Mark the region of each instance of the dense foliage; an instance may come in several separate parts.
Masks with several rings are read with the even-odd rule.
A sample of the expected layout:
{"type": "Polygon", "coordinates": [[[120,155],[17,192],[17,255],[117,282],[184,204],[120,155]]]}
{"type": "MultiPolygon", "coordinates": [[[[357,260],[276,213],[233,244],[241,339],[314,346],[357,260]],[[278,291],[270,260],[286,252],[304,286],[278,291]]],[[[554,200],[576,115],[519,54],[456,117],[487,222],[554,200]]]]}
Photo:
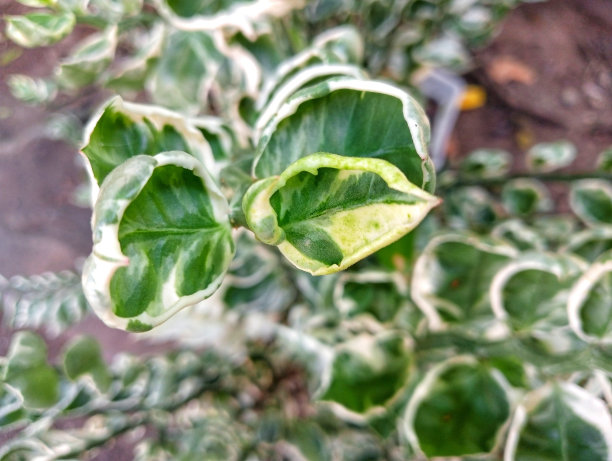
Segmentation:
{"type": "Polygon", "coordinates": [[[49,360],[44,339],[27,329],[14,334],[8,354],[0,363],[0,425],[13,436],[0,450],[0,459],[74,459],[128,432],[137,459],[215,459],[364,460],[451,457],[515,460],[612,460],[612,198],[610,150],[602,154],[598,170],[574,177],[556,172],[572,163],[577,149],[566,141],[534,145],[526,154],[529,172],[510,175],[511,155],[503,151],[484,149],[473,152],[456,168],[436,172],[428,153],[430,131],[417,84],[434,67],[460,72],[470,66],[468,48],[485,42],[504,13],[518,2],[511,0],[314,0],[202,1],[178,0],[18,0],[33,11],[6,19],[6,36],[24,47],[47,46],[80,28],[90,33],[48,79],[12,76],[9,82],[15,97],[39,103],[95,85],[118,92],[90,117],[81,148],[91,183],[93,248],[80,277],[71,272],[0,280],[4,322],[16,328],[37,328],[55,336],[92,309],[107,324],[153,340],[173,340],[176,350],[143,358],[120,354],[108,365],[96,340],[83,336],[71,339],[57,359],[49,360]],[[568,213],[557,215],[547,185],[550,181],[569,181],[568,213]]]}

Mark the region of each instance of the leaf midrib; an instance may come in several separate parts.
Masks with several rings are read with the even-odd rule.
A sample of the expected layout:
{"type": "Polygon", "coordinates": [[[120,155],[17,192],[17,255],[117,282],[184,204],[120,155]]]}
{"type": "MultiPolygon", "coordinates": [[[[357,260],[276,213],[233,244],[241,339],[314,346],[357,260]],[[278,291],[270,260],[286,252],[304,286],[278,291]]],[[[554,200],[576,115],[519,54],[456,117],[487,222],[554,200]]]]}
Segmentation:
{"type": "Polygon", "coordinates": [[[135,234],[140,235],[170,234],[175,235],[187,234],[204,233],[209,233],[218,231],[222,229],[218,224],[217,226],[197,228],[174,228],[152,229],[135,229],[123,234],[118,238],[122,239],[128,237],[135,234]]]}
{"type": "Polygon", "coordinates": [[[283,227],[285,227],[298,224],[316,219],[328,214],[332,215],[344,211],[349,211],[373,205],[415,205],[419,203],[418,197],[414,196],[414,201],[410,202],[397,200],[386,200],[378,201],[358,202],[346,207],[336,207],[328,208],[312,214],[308,214],[305,218],[297,220],[278,222],[283,227]]]}

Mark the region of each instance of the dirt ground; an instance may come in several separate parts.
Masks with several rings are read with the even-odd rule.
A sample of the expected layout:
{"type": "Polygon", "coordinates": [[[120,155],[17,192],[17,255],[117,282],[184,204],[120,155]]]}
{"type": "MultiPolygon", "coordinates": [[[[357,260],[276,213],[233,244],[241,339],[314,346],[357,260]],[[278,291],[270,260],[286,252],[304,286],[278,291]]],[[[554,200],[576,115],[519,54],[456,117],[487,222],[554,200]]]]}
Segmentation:
{"type": "MultiPolygon", "coordinates": [[[[597,154],[612,143],[612,3],[608,0],[550,0],[542,3],[524,4],[510,14],[496,38],[486,47],[475,52],[475,68],[465,76],[468,81],[484,88],[488,99],[483,107],[461,113],[450,146],[450,162],[454,163],[476,147],[500,147],[511,151],[517,158],[515,169],[522,169],[521,154],[535,142],[569,139],[578,146],[579,156],[572,169],[587,170],[592,168],[597,154]]],[[[74,146],[45,138],[45,127],[53,110],[27,106],[13,99],[5,83],[9,74],[20,73],[44,77],[71,46],[70,39],[55,47],[18,52],[13,44],[0,37],[0,274],[9,277],[19,274],[27,275],[74,268],[91,250],[90,211],[73,203],[74,191],[83,180],[84,174],[76,159],[78,149],[74,146]],[[2,58],[19,52],[20,56],[5,65],[2,58]]],[[[97,336],[105,345],[104,350],[110,356],[115,350],[139,348],[129,336],[105,327],[96,319],[87,319],[79,330],[97,336]]],[[[82,118],[106,97],[101,93],[92,93],[86,99],[60,101],[82,118]]],[[[0,0],[0,13],[14,13],[20,8],[13,0],[0,0]]],[[[9,339],[8,332],[0,330],[0,353],[5,352],[9,339]]],[[[115,450],[116,457],[106,459],[122,459],[115,450]]]]}

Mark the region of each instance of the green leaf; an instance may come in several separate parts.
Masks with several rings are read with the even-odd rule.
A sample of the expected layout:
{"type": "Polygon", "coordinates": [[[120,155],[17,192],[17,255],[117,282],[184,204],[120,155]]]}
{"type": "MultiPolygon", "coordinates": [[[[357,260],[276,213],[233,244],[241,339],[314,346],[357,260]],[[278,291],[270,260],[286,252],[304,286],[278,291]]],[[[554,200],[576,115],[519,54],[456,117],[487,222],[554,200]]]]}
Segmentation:
{"type": "Polygon", "coordinates": [[[26,416],[26,412],[23,406],[23,398],[18,391],[5,384],[0,385],[0,429],[5,429],[13,424],[23,420],[26,416]]]}
{"type": "Polygon", "coordinates": [[[277,67],[273,76],[266,80],[257,101],[257,110],[265,110],[256,124],[258,135],[269,120],[275,113],[280,104],[284,103],[288,97],[299,89],[324,78],[334,75],[345,75],[360,78],[365,77],[365,73],[358,67],[349,64],[359,64],[363,61],[364,47],[363,40],[358,30],[351,26],[345,25],[328,30],[315,37],[311,46],[281,63],[277,67]]]}
{"type": "Polygon", "coordinates": [[[79,43],[68,58],[61,62],[57,71],[57,81],[60,86],[69,89],[77,89],[95,82],[101,79],[105,71],[114,57],[117,44],[117,26],[110,26],[104,31],[97,33],[91,35],[79,43]]]}
{"type": "Polygon", "coordinates": [[[567,244],[563,247],[561,251],[567,251],[575,254],[590,262],[594,262],[599,257],[607,251],[612,249],[612,227],[603,226],[587,229],[577,233],[573,233],[567,240],[567,244]]]}
{"type": "Polygon", "coordinates": [[[123,59],[115,66],[111,70],[112,74],[104,85],[122,94],[136,94],[144,88],[147,77],[154,67],[155,63],[161,52],[165,33],[165,28],[163,24],[157,23],[149,30],[144,32],[140,31],[135,32],[135,36],[132,40],[138,44],[138,48],[133,55],[128,58],[123,59]]]}
{"type": "Polygon", "coordinates": [[[248,52],[239,46],[228,45],[221,35],[199,31],[174,31],[166,37],[157,63],[147,81],[147,88],[154,102],[163,106],[195,116],[202,111],[213,113],[221,109],[237,118],[238,102],[245,96],[254,96],[260,83],[261,71],[258,64],[248,52]],[[211,98],[214,102],[213,107],[209,108],[211,104],[211,98]]]}
{"type": "Polygon", "coordinates": [[[567,325],[567,317],[565,309],[569,292],[569,288],[585,268],[584,263],[577,258],[567,255],[556,255],[544,253],[525,254],[500,269],[495,275],[490,285],[491,306],[496,316],[500,319],[508,322],[513,329],[518,330],[533,328],[537,329],[540,323],[563,326],[567,325]]]}
{"type": "Polygon", "coordinates": [[[347,79],[331,79],[297,92],[280,107],[277,114],[267,123],[259,141],[253,170],[256,177],[263,178],[279,174],[295,161],[312,153],[325,152],[351,157],[375,158],[387,161],[399,168],[410,182],[429,191],[435,187],[435,177],[431,161],[427,153],[427,144],[429,140],[429,125],[423,110],[411,96],[396,87],[381,82],[347,79]]]}
{"type": "Polygon", "coordinates": [[[572,287],[567,304],[570,325],[575,333],[582,339],[589,342],[612,344],[612,251],[607,251],[590,266],[572,287]]]}
{"type": "Polygon", "coordinates": [[[467,234],[444,234],[431,240],[415,264],[413,273],[411,293],[414,301],[427,317],[430,330],[442,330],[450,324],[460,325],[483,316],[492,316],[488,294],[489,286],[497,270],[518,254],[517,250],[503,242],[467,234]]]}
{"type": "Polygon", "coordinates": [[[575,214],[588,225],[592,226],[605,225],[612,225],[612,186],[609,181],[593,179],[574,182],[572,186],[570,194],[570,205],[575,214]]]}
{"type": "Polygon", "coordinates": [[[17,0],[19,4],[20,3],[26,6],[34,7],[38,7],[39,8],[44,7],[55,6],[58,2],[58,0],[17,0]]]}
{"type": "Polygon", "coordinates": [[[262,111],[255,124],[256,136],[260,137],[264,128],[277,113],[290,96],[291,96],[299,90],[311,85],[318,83],[322,80],[332,77],[340,77],[356,79],[366,79],[366,74],[360,67],[344,64],[315,64],[300,70],[280,82],[271,94],[265,105],[260,102],[267,96],[263,92],[258,106],[262,106],[262,111]]]}
{"type": "Polygon", "coordinates": [[[575,158],[577,153],[576,147],[569,141],[560,140],[560,141],[545,143],[539,143],[530,148],[526,154],[526,163],[528,168],[532,171],[540,173],[548,173],[567,166],[571,164],[575,158]]]}
{"type": "Polygon", "coordinates": [[[321,400],[334,402],[340,405],[350,412],[358,414],[364,414],[376,407],[384,406],[390,402],[406,384],[410,369],[411,359],[411,352],[405,337],[398,333],[392,332],[386,332],[375,336],[367,334],[361,334],[347,341],[336,346],[329,385],[320,397],[321,400]]]}
{"type": "Polygon", "coordinates": [[[405,411],[402,427],[407,441],[417,453],[424,453],[427,457],[446,456],[458,456],[491,452],[499,442],[499,434],[510,415],[510,403],[507,391],[507,383],[499,371],[490,369],[470,357],[460,356],[436,366],[429,371],[414,391],[405,411]]]}
{"type": "Polygon", "coordinates": [[[228,273],[220,289],[223,301],[229,310],[247,312],[278,312],[288,307],[295,298],[295,287],[287,273],[280,265],[280,256],[264,248],[244,231],[238,238],[236,255],[230,266],[228,273]]]}
{"type": "Polygon", "coordinates": [[[510,242],[517,248],[521,250],[529,250],[531,249],[541,251],[545,250],[547,247],[546,239],[542,235],[519,219],[511,219],[498,224],[491,232],[491,236],[497,238],[501,238],[510,242]]]}
{"type": "Polygon", "coordinates": [[[24,406],[34,408],[43,408],[51,406],[59,399],[59,382],[58,373],[47,362],[47,348],[43,339],[35,333],[27,331],[19,331],[12,339],[4,372],[3,381],[18,390],[24,398],[24,406]]]}
{"type": "Polygon", "coordinates": [[[547,189],[542,183],[536,180],[528,179],[516,179],[505,184],[502,191],[502,201],[507,211],[511,214],[521,216],[526,216],[541,211],[549,211],[552,207],[552,203],[547,189]]]}
{"type": "Polygon", "coordinates": [[[87,336],[83,336],[73,339],[64,352],[64,368],[68,377],[72,380],[76,380],[83,376],[90,376],[93,380],[98,389],[102,392],[106,392],[110,386],[112,378],[102,356],[100,346],[94,338],[87,336]]]}
{"type": "Polygon", "coordinates": [[[468,229],[480,232],[488,231],[499,220],[499,215],[498,206],[492,196],[484,188],[475,186],[457,188],[445,198],[444,207],[449,226],[454,229],[468,229]]]}
{"type": "Polygon", "coordinates": [[[237,29],[250,39],[255,39],[256,35],[254,24],[262,22],[268,17],[281,17],[289,14],[292,10],[303,6],[302,2],[297,0],[250,1],[240,0],[154,0],[154,4],[161,16],[175,28],[181,30],[220,31],[226,28],[233,30],[237,29]]]}
{"type": "Polygon", "coordinates": [[[512,159],[511,154],[504,150],[500,149],[478,149],[473,151],[460,163],[460,170],[463,176],[474,178],[490,178],[502,176],[508,173],[510,168],[512,159]]]}
{"type": "Polygon", "coordinates": [[[180,114],[158,107],[124,102],[120,97],[114,97],[108,102],[93,116],[86,129],[85,144],[82,150],[88,160],[93,183],[99,186],[113,169],[131,157],[144,154],[152,156],[164,151],[179,150],[189,153],[216,175],[218,167],[214,160],[210,146],[200,131],[180,114]]]}
{"type": "Polygon", "coordinates": [[[158,154],[152,157],[140,155],[128,160],[111,172],[103,183],[94,211],[92,221],[94,248],[84,267],[83,281],[85,294],[93,309],[109,325],[134,331],[145,331],[164,321],[182,308],[196,304],[209,296],[218,288],[233,256],[234,246],[228,216],[227,202],[202,164],[188,153],[174,151],[158,154]]]}
{"type": "Polygon", "coordinates": [[[318,153],[300,159],[290,166],[280,175],[257,182],[250,187],[243,200],[243,207],[249,227],[262,242],[278,246],[280,250],[294,265],[315,275],[328,274],[342,270],[401,237],[413,229],[438,202],[435,197],[410,183],[400,170],[384,160],[365,158],[355,158],[323,153],[318,153]]]}
{"type": "Polygon", "coordinates": [[[612,146],[610,146],[604,150],[598,155],[597,162],[597,168],[598,170],[609,174],[612,173],[612,146]]]}
{"type": "Polygon", "coordinates": [[[466,70],[470,63],[470,58],[469,53],[460,39],[456,35],[448,33],[429,40],[414,49],[413,56],[416,61],[423,66],[443,67],[458,72],[462,72],[466,70]]]}
{"type": "Polygon", "coordinates": [[[34,47],[50,45],[57,42],[69,34],[74,27],[76,20],[74,14],[68,11],[64,11],[60,13],[30,13],[23,16],[7,16],[4,18],[6,22],[6,34],[8,38],[21,46],[30,48],[34,47]]]}
{"type": "Polygon", "coordinates": [[[9,77],[7,83],[12,94],[15,98],[30,104],[38,104],[49,101],[54,99],[57,93],[57,87],[52,81],[41,79],[35,79],[25,75],[15,74],[10,76],[9,77]]]}
{"type": "Polygon", "coordinates": [[[571,461],[575,460],[604,461],[612,458],[612,423],[609,410],[603,402],[574,384],[566,382],[559,382],[536,390],[526,396],[523,402],[516,410],[509,430],[504,459],[532,461],[571,461]]]}
{"type": "Polygon", "coordinates": [[[381,323],[392,321],[400,310],[408,303],[408,287],[406,281],[399,272],[391,273],[379,271],[364,271],[351,273],[347,272],[340,275],[334,289],[334,303],[337,309],[349,318],[365,314],[370,315],[381,323]]]}

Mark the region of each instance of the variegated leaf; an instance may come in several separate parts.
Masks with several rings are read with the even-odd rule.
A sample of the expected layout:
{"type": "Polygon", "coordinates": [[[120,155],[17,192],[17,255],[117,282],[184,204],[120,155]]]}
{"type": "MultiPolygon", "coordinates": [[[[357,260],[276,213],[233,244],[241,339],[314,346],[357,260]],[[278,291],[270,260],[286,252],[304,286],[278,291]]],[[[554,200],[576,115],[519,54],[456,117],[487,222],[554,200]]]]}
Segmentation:
{"type": "Polygon", "coordinates": [[[571,235],[567,241],[567,243],[562,249],[562,251],[567,251],[575,254],[590,262],[594,262],[599,257],[607,251],[612,249],[612,227],[604,226],[587,229],[571,235]]]}
{"type": "Polygon", "coordinates": [[[243,200],[243,208],[249,227],[262,242],[278,246],[281,252],[296,266],[315,275],[328,274],[342,270],[401,237],[414,228],[438,202],[438,199],[408,181],[401,171],[388,162],[378,159],[345,157],[333,154],[317,153],[300,159],[291,165],[279,176],[274,176],[257,182],[250,187],[243,200]]]}
{"type": "Polygon", "coordinates": [[[431,330],[441,330],[453,324],[466,324],[470,321],[485,316],[492,316],[489,306],[488,288],[496,272],[511,259],[518,255],[519,251],[504,242],[468,234],[451,234],[442,235],[432,239],[416,262],[413,273],[411,293],[414,301],[426,316],[431,330]]]}
{"type": "Polygon", "coordinates": [[[585,268],[585,263],[580,259],[570,255],[556,255],[545,253],[528,253],[501,268],[495,275],[489,288],[492,310],[498,318],[507,322],[514,330],[537,329],[541,325],[565,327],[568,322],[565,308],[569,292],[569,288],[580,275],[585,268]]]}
{"type": "Polygon", "coordinates": [[[526,155],[526,163],[528,168],[533,171],[542,173],[549,172],[565,167],[572,163],[576,156],[577,152],[576,147],[569,141],[560,140],[555,142],[545,143],[540,143],[535,145],[529,149],[526,155]]]}
{"type": "Polygon", "coordinates": [[[597,168],[598,170],[608,174],[612,173],[612,146],[605,149],[598,155],[597,162],[597,168]]]}
{"type": "Polygon", "coordinates": [[[462,174],[468,177],[481,178],[489,178],[502,176],[508,172],[512,162],[512,158],[510,153],[502,149],[478,149],[471,152],[460,164],[460,170],[462,174]]]}
{"type": "Polygon", "coordinates": [[[427,153],[427,144],[429,140],[429,123],[422,108],[410,95],[394,86],[374,81],[333,78],[297,92],[285,102],[263,130],[258,146],[253,170],[256,177],[263,178],[279,174],[292,163],[304,156],[318,152],[326,152],[351,157],[361,157],[382,159],[398,167],[410,182],[429,191],[435,187],[435,176],[432,163],[427,153]]]}
{"type": "Polygon", "coordinates": [[[536,212],[543,211],[550,211],[552,204],[548,191],[542,183],[536,180],[523,178],[507,182],[504,186],[502,192],[502,201],[507,211],[512,214],[521,216],[530,215],[536,212]]]}
{"type": "Polygon", "coordinates": [[[155,0],[154,3],[161,16],[176,28],[180,30],[195,31],[217,31],[225,29],[239,30],[247,37],[253,40],[256,36],[255,24],[269,17],[281,17],[286,15],[292,10],[304,6],[304,0],[259,0],[255,1],[235,0],[225,0],[221,2],[182,0],[155,0]]]}
{"type": "Polygon", "coordinates": [[[609,250],[594,262],[577,281],[572,287],[567,304],[570,326],[579,337],[588,342],[612,344],[612,251],[609,250]]]}
{"type": "Polygon", "coordinates": [[[610,181],[594,179],[578,181],[572,185],[570,195],[570,205],[575,214],[588,225],[593,226],[597,226],[601,225],[612,226],[612,184],[610,181]]]}
{"type": "Polygon", "coordinates": [[[34,47],[50,45],[60,40],[69,34],[73,29],[76,22],[74,14],[68,11],[59,13],[39,12],[31,13],[21,16],[6,16],[6,36],[16,43],[24,47],[34,47]]]}
{"type": "Polygon", "coordinates": [[[488,453],[494,450],[501,442],[501,432],[510,415],[511,401],[508,393],[509,385],[501,372],[468,356],[459,356],[437,365],[430,370],[414,390],[405,411],[402,423],[403,434],[409,444],[415,452],[428,457],[446,457],[488,453]]]}
{"type": "MultiPolygon", "coordinates": [[[[330,68],[326,66],[358,65],[363,61],[364,44],[358,30],[351,26],[346,25],[328,30],[313,39],[313,45],[279,64],[274,73],[264,84],[257,101],[256,108],[261,111],[274,100],[282,103],[285,99],[302,86],[316,78],[338,74],[355,74],[356,70],[348,68],[330,68]],[[307,71],[311,67],[315,67],[316,71],[307,71]]],[[[258,124],[261,129],[266,124],[270,117],[264,117],[258,124]]],[[[271,115],[275,114],[272,110],[271,115]]]]}
{"type": "Polygon", "coordinates": [[[188,153],[174,151],[161,153],[152,157],[140,155],[129,159],[110,173],[104,182],[94,209],[92,223],[94,239],[93,250],[84,267],[83,280],[85,294],[93,309],[108,325],[133,331],[149,330],[183,308],[195,304],[211,295],[219,286],[233,256],[234,246],[228,216],[227,202],[202,164],[188,153]]]}
{"type": "Polygon", "coordinates": [[[515,412],[508,434],[504,455],[504,461],[524,460],[553,461],[570,461],[574,460],[607,461],[612,459],[612,423],[609,410],[603,402],[574,384],[566,382],[555,382],[528,394],[515,412]]]}
{"type": "Polygon", "coordinates": [[[238,110],[239,102],[245,97],[255,98],[261,79],[261,68],[253,56],[238,44],[230,43],[221,31],[193,31],[171,30],[164,39],[159,59],[147,78],[146,87],[155,103],[192,115],[203,113],[223,112],[225,118],[231,119],[240,118],[238,110]]]}
{"type": "Polygon", "coordinates": [[[111,62],[115,55],[117,43],[117,26],[110,26],[104,31],[93,34],[86,39],[82,41],[67,59],[61,62],[57,71],[57,81],[60,86],[70,89],[76,89],[91,84],[100,78],[111,62]]]}
{"type": "Polygon", "coordinates": [[[177,150],[187,152],[203,164],[215,175],[218,171],[210,146],[200,131],[186,119],[179,114],[160,107],[123,102],[120,97],[114,97],[101,108],[92,118],[85,131],[85,144],[82,150],[88,161],[88,168],[94,187],[94,199],[97,193],[97,188],[111,171],[129,158],[143,154],[152,156],[164,151],[177,150]]]}
{"type": "Polygon", "coordinates": [[[329,384],[319,398],[324,401],[336,403],[338,414],[357,420],[389,404],[405,386],[409,377],[412,359],[411,347],[407,338],[397,332],[387,331],[376,335],[362,333],[336,346],[329,384]]]}
{"type": "Polygon", "coordinates": [[[2,377],[3,382],[18,390],[26,407],[35,408],[43,408],[52,406],[59,398],[59,376],[56,370],[47,363],[47,347],[43,339],[35,333],[28,331],[19,331],[12,339],[2,377]]]}

